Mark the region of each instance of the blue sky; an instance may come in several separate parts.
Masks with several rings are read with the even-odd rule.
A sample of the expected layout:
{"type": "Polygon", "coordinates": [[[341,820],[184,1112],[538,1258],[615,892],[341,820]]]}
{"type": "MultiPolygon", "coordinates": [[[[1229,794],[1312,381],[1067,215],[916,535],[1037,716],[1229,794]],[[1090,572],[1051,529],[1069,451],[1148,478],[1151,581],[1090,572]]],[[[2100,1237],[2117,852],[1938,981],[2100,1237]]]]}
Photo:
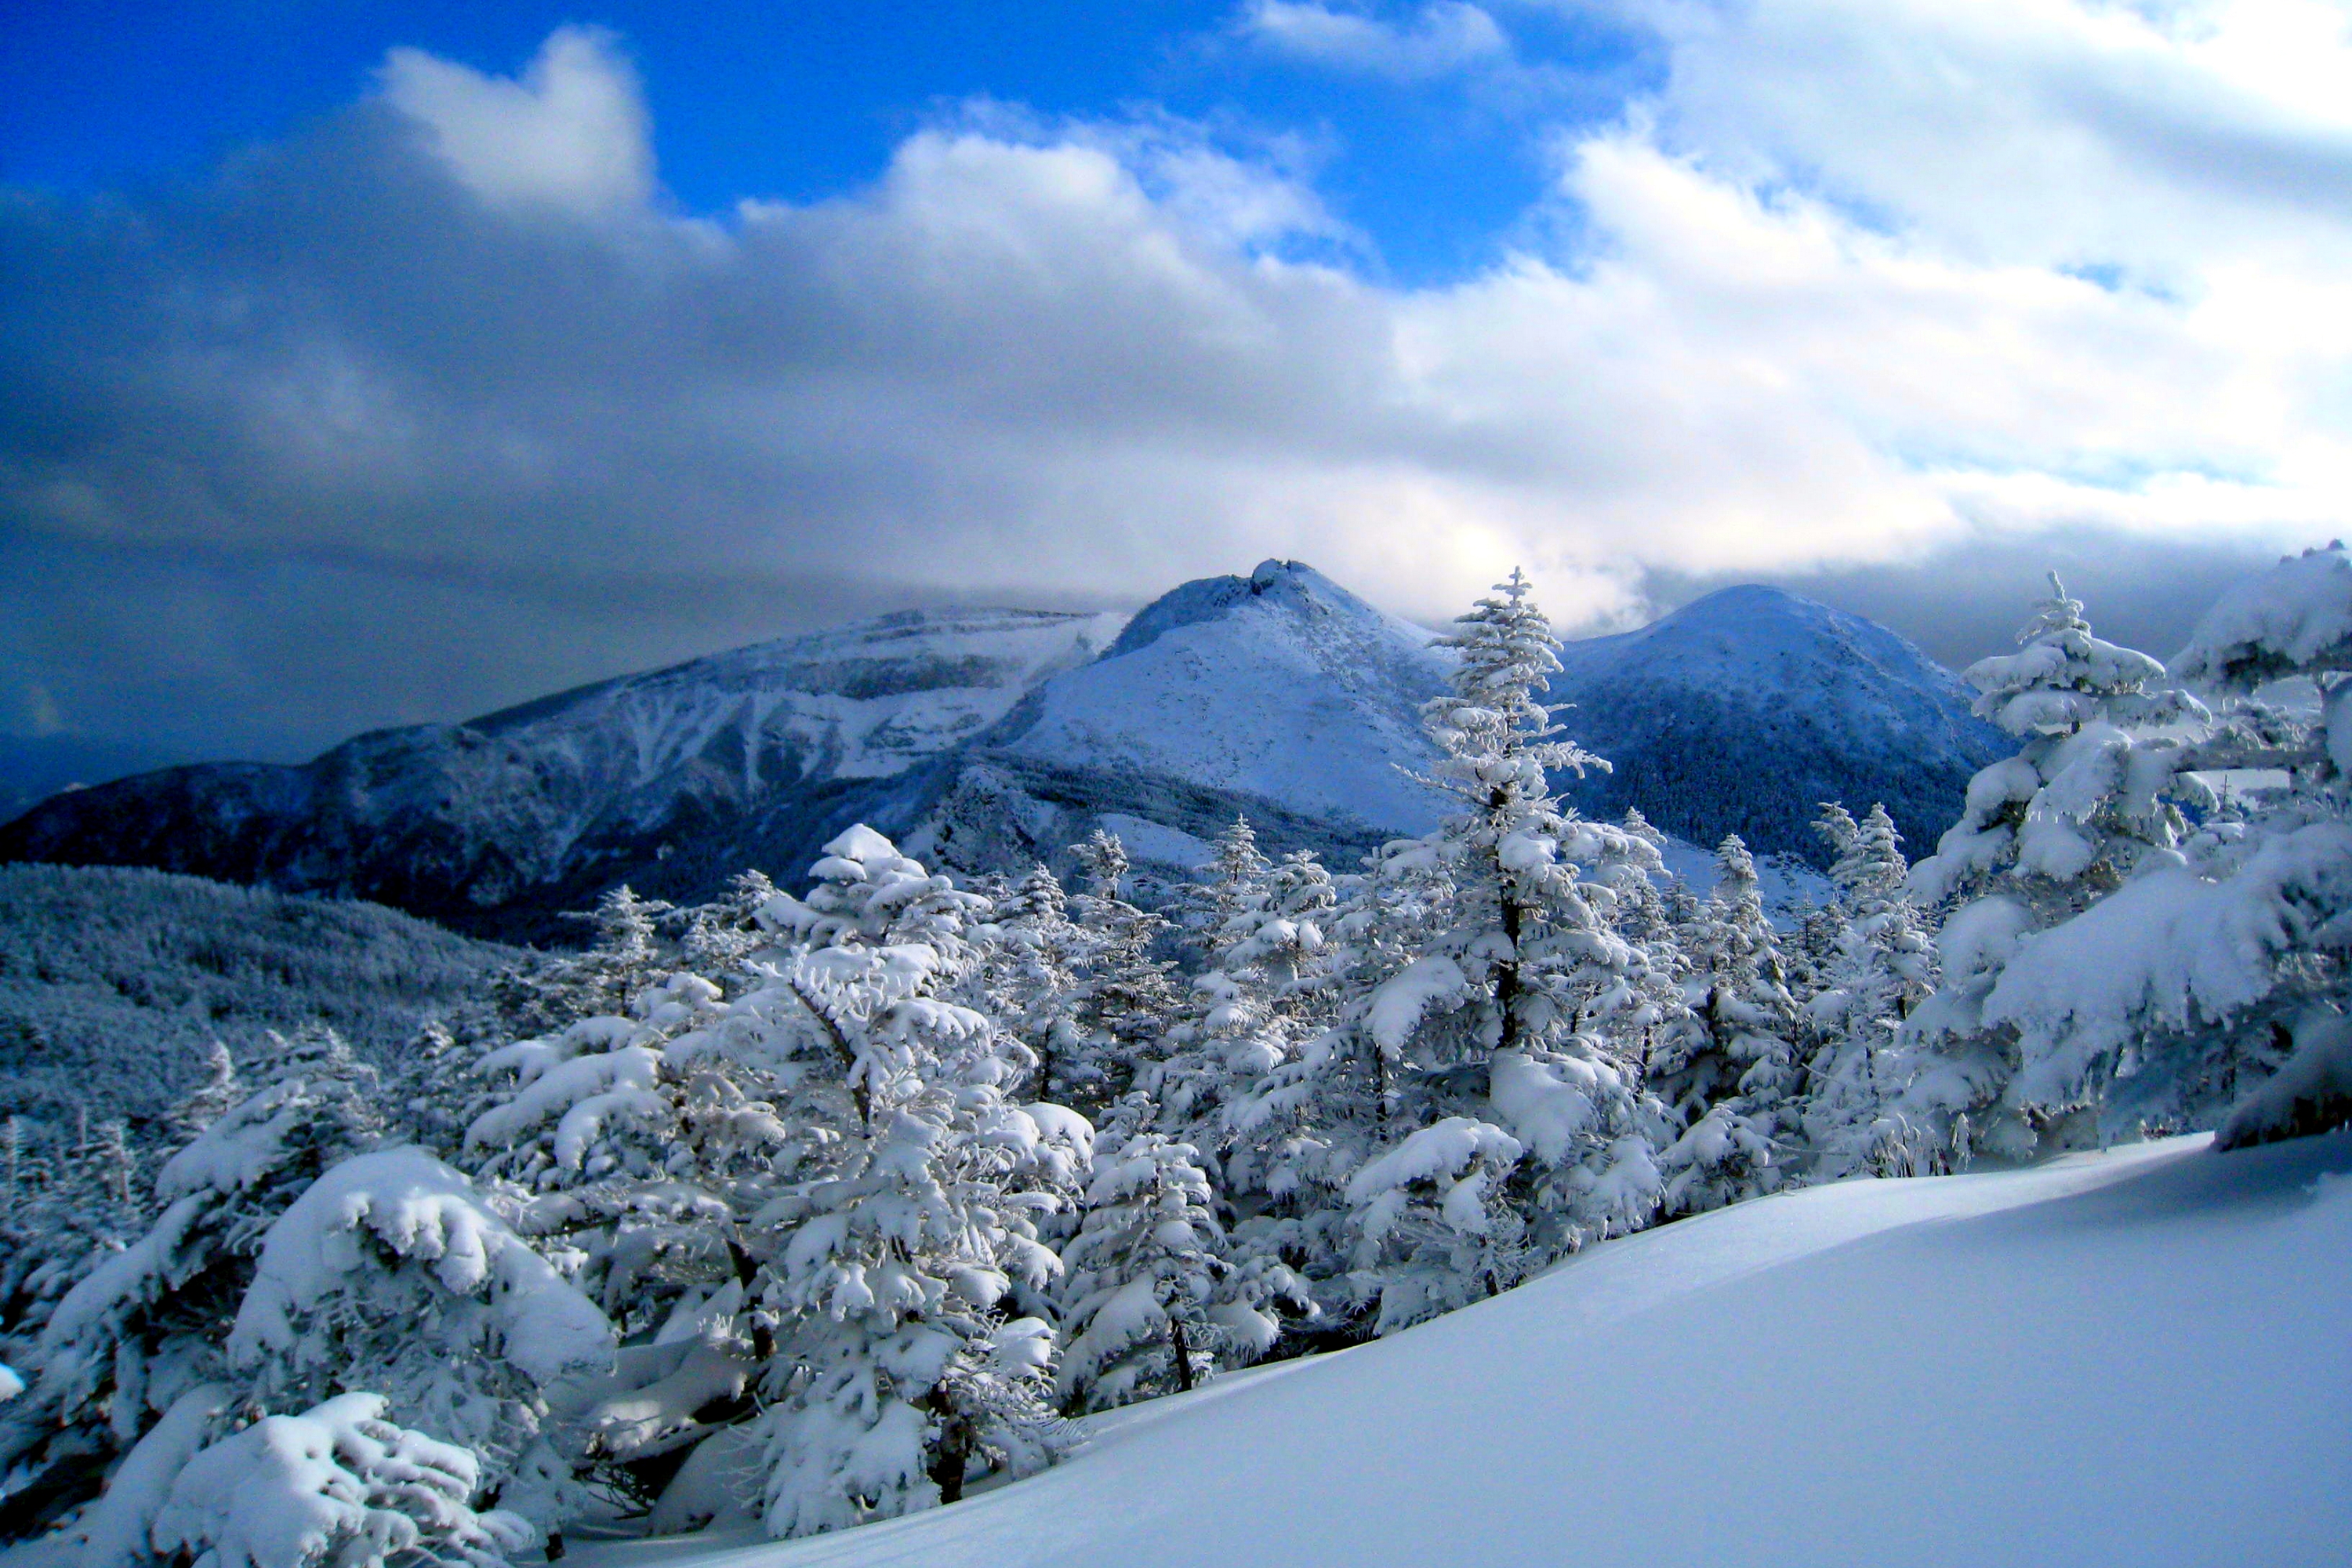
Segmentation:
{"type": "Polygon", "coordinates": [[[1145,106],[1212,125],[1239,146],[1291,141],[1337,215],[1361,233],[1382,276],[1422,283],[1491,266],[1552,173],[1548,140],[1563,126],[1610,119],[1655,78],[1662,58],[1649,34],[1597,12],[1526,10],[1512,18],[1511,50],[1546,76],[1504,91],[1441,72],[1340,75],[1258,44],[1232,4],[873,5],[825,0],[598,5],[293,4],[51,5],[12,16],[0,61],[0,179],[86,194],[185,177],[226,153],[337,110],[366,91],[390,47],[411,46],[488,73],[510,72],[558,26],[587,23],[615,34],[658,112],[655,146],[666,190],[686,211],[722,214],[747,195],[803,202],[853,190],[877,177],[907,134],[971,100],[1019,105],[1046,116],[1118,117],[1145,106]]]}
{"type": "Polygon", "coordinates": [[[2336,0],[1231,0],[1222,5],[18,5],[0,19],[0,739],[165,755],[300,756],[362,728],[464,716],[574,683],[865,614],[924,604],[1135,605],[1183,579],[1296,557],[1402,614],[1439,621],[1517,563],[1568,629],[1612,629],[1715,583],[1768,577],[1876,616],[1952,659],[2000,647],[2048,563],[2061,565],[2104,629],[2168,652],[2209,588],[2263,555],[2352,532],[2352,8],[2336,0]]]}

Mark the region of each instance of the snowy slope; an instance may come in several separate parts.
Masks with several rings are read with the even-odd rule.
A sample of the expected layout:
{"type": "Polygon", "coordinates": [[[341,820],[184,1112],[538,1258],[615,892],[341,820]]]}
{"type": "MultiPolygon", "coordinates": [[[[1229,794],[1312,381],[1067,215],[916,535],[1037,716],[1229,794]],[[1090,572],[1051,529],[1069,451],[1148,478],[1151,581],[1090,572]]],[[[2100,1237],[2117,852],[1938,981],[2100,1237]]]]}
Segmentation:
{"type": "Polygon", "coordinates": [[[1093,658],[1118,634],[1124,616],[980,610],[895,615],[571,690],[459,724],[413,727],[362,735],[299,767],[227,764],[171,769],[55,798],[0,831],[0,858],[149,865],[230,879],[373,898],[471,930],[539,940],[562,933],[551,918],[625,877],[658,889],[672,853],[732,838],[753,819],[809,811],[812,800],[867,780],[888,779],[938,757],[1000,719],[1043,678],[1093,658]]]}
{"type": "Polygon", "coordinates": [[[1358,821],[1400,833],[1433,827],[1445,797],[1401,771],[1434,759],[1418,720],[1418,705],[1442,690],[1446,656],[1429,647],[1433,634],[1377,610],[1301,563],[1266,561],[1250,575],[1190,583],[1142,612],[1100,660],[1048,682],[990,746],[1013,758],[1076,769],[1129,770],[1211,789],[1271,798],[1306,815],[1358,821]]]}
{"type": "Polygon", "coordinates": [[[525,957],[511,949],[470,941],[392,910],[370,904],[296,897],[137,868],[0,866],[0,1118],[19,1111],[66,1122],[81,1108],[93,1116],[154,1117],[194,1083],[208,1045],[217,1040],[246,1062],[266,1034],[316,1023],[333,1027],[366,1058],[383,1063],[409,1043],[425,1017],[448,1015],[479,994],[488,973],[525,957]]]}
{"type": "Polygon", "coordinates": [[[2014,750],[2013,742],[1968,711],[1971,694],[1956,677],[1885,627],[1773,588],[1753,585],[1719,590],[1633,632],[1568,644],[1549,700],[1574,705],[1560,717],[1570,734],[1614,765],[1575,792],[1588,811],[1612,816],[1633,805],[1666,831],[1708,847],[1736,831],[1755,849],[1821,860],[1823,848],[1809,830],[1820,801],[1840,799],[1859,816],[1876,801],[1885,804],[1915,853],[1923,853],[1958,816],[1967,782],[1976,770],[2014,750]]]}
{"type": "Polygon", "coordinates": [[[1531,1284],[1381,1342],[1241,1376],[1102,1421],[1090,1447],[1054,1471],[925,1515],[785,1546],[726,1536],[578,1548],[580,1568],[811,1568],[816,1564],[921,1564],[925,1568],[1146,1568],[1274,1563],[1295,1568],[1544,1563],[2061,1565],[2340,1564],[2352,1534],[2352,1429],[2342,1410],[2352,1379],[2352,1134],[2221,1155],[2189,1138],[2000,1174],[1847,1184],[1766,1199],[1595,1247],[1531,1284]]]}
{"type": "Polygon", "coordinates": [[[1444,795],[1409,775],[1434,756],[1419,721],[1419,705],[1442,689],[1447,656],[1429,646],[1433,634],[1376,609],[1299,562],[1265,561],[1250,574],[1189,582],[1144,608],[1100,659],[1051,678],[963,753],[922,826],[908,840],[913,851],[961,872],[1013,872],[1041,858],[1071,871],[1063,847],[1099,827],[1118,833],[1138,863],[1146,897],[1206,858],[1205,844],[1239,812],[1249,816],[1270,851],[1313,847],[1344,871],[1381,841],[1430,827],[1445,807],[1444,795]]]}

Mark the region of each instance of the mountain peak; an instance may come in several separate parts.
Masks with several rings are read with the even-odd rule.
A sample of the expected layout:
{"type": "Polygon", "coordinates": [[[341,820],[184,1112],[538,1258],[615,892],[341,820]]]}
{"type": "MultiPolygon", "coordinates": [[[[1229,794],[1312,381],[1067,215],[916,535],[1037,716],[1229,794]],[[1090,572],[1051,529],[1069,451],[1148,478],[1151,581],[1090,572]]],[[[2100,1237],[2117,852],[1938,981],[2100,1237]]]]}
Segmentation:
{"type": "Polygon", "coordinates": [[[1347,619],[1382,625],[1409,637],[1418,635],[1425,643],[1428,635],[1374,607],[1304,562],[1268,559],[1259,563],[1247,576],[1227,575],[1201,578],[1182,584],[1139,610],[1103,658],[1110,659],[1139,652],[1172,630],[1213,620],[1255,602],[1303,611],[1318,606],[1347,619]]]}
{"type": "Polygon", "coordinates": [[[1759,612],[1784,613],[1793,610],[1826,611],[1829,607],[1777,586],[1761,584],[1742,584],[1717,589],[1691,601],[1663,617],[1662,621],[1679,617],[1700,618],[1715,616],[1759,612]]]}
{"type": "Polygon", "coordinates": [[[1047,680],[984,746],[1027,764],[1164,777],[1192,788],[1283,802],[1313,815],[1347,818],[1368,829],[1418,831],[1434,822],[1442,805],[1433,791],[1399,772],[1396,763],[1426,763],[1429,746],[1417,720],[1419,704],[1441,690],[1445,666],[1426,631],[1381,611],[1302,563],[1268,559],[1245,576],[1218,576],[1186,583],[1145,607],[1100,659],[1047,680]]]}
{"type": "Polygon", "coordinates": [[[1567,643],[1549,693],[1570,735],[1614,764],[1614,772],[1581,782],[1573,791],[1586,809],[1611,816],[1634,804],[1666,831],[1705,845],[1737,831],[1756,849],[1817,858],[1821,851],[1809,828],[1819,801],[1842,798],[1856,811],[1883,801],[1913,844],[1928,842],[1955,815],[1969,777],[2009,749],[2002,737],[1969,713],[1969,695],[1955,678],[1887,627],[1773,586],[1746,584],[1713,592],[1635,631],[1567,643]]]}

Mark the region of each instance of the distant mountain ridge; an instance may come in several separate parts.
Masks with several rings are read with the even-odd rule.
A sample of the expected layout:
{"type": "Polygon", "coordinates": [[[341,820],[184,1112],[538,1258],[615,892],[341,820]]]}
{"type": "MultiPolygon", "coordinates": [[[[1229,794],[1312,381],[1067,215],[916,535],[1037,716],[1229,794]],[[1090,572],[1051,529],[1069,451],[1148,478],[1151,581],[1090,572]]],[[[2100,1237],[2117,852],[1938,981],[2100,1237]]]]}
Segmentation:
{"type": "MultiPolygon", "coordinates": [[[[1427,829],[1449,804],[1422,775],[1433,757],[1418,709],[1443,688],[1451,658],[1428,631],[1378,610],[1303,563],[1269,560],[1248,574],[1186,583],[1130,617],[1003,610],[902,614],[577,689],[473,720],[362,735],[299,767],[222,764],[166,770],[53,798],[0,830],[0,859],[144,865],[283,889],[358,895],[509,942],[577,940],[558,916],[621,880],[656,897],[706,898],[747,866],[791,881],[839,827],[863,819],[957,872],[1014,874],[1101,826],[1129,841],[1147,887],[1180,877],[1236,812],[1248,814],[1269,848],[1316,847],[1343,869],[1384,839],[1427,829]]],[[[1931,837],[1955,815],[1975,756],[2000,754],[1954,679],[1883,627],[1761,587],[1716,594],[1641,631],[1568,645],[1552,695],[1571,731],[1619,767],[1581,787],[1591,807],[1614,815],[1633,805],[1698,846],[1737,828],[1759,849],[1819,853],[1805,831],[1818,799],[1885,800],[1914,843],[1931,837]]]]}
{"type": "Polygon", "coordinates": [[[1822,801],[1841,800],[1857,814],[1883,802],[1908,844],[1921,854],[1956,817],[1968,781],[1979,769],[2015,751],[2015,742],[1969,711],[1970,691],[1953,675],[1886,627],[1771,587],[1744,584],[1709,594],[1633,632],[1568,643],[1547,700],[1571,705],[1559,715],[1567,733],[1613,764],[1570,790],[1587,812],[1612,816],[1633,805],[1666,832],[1709,847],[1736,831],[1756,850],[1825,864],[1822,844],[1810,828],[1822,801]]]}
{"type": "Polygon", "coordinates": [[[416,726],[362,734],[301,765],[205,764],[162,770],[50,799],[0,830],[0,859],[148,866],[229,880],[373,899],[478,935],[543,942],[573,937],[556,919],[618,880],[691,891],[712,855],[749,856],[709,875],[722,877],[760,858],[760,835],[931,761],[989,727],[1045,677],[1090,660],[1115,638],[1126,616],[1009,610],[904,613],[740,649],[552,695],[457,724],[416,726]]]}

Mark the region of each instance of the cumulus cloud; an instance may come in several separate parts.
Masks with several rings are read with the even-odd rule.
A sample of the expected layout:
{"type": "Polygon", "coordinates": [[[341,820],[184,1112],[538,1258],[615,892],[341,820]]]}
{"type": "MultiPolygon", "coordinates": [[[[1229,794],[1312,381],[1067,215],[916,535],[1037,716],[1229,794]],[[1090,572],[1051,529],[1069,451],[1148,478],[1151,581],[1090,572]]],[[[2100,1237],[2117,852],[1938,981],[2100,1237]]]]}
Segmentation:
{"type": "Polygon", "coordinates": [[[394,47],[381,72],[384,99],[418,126],[460,182],[489,202],[544,205],[583,216],[643,203],[653,192],[655,174],[647,113],[634,76],[618,56],[612,36],[597,29],[566,26],[551,36],[519,81],[496,79],[411,47],[394,47]]]}
{"type": "MultiPolygon", "coordinates": [[[[1972,540],[2031,541],[2058,528],[2269,549],[2336,531],[2352,466],[2347,421],[2342,214],[2256,178],[2224,194],[2141,153],[2163,124],[2254,126],[2255,110],[2179,84],[2243,77],[2244,23],[2168,26],[2038,0],[1955,8],[1764,0],[1738,10],[1646,9],[1675,51],[1666,87],[1611,127],[1558,137],[1552,231],[1576,237],[1441,287],[1387,287],[1314,193],[1310,161],[1150,114],[1112,124],[1051,123],[986,107],[910,135],[871,186],[810,205],[751,200],[717,221],[677,216],[659,198],[646,104],[612,39],[566,29],[515,82],[397,52],[376,98],[194,188],[140,205],[0,197],[0,612],[27,632],[0,660],[0,683],[51,692],[66,723],[91,730],[181,721],[229,744],[285,750],[368,723],[457,715],[582,679],[898,604],[1136,602],[1185,577],[1297,555],[1405,614],[1443,617],[1517,562],[1536,572],[1560,618],[1599,626],[1638,614],[1668,583],[1933,562],[1972,540]],[[1990,81],[1988,158],[2046,128],[2062,155],[2021,197],[2058,212],[2128,163],[2125,206],[2063,244],[1937,187],[1964,174],[1966,105],[1990,81]],[[1854,62],[1913,60],[1916,70],[1848,89],[1854,62]],[[1803,91],[1849,104],[1844,151],[1803,91]],[[2204,248],[2146,214],[2204,214],[2204,248]],[[2102,121],[2078,106],[2100,96],[2137,107],[2102,121]]],[[[2326,102],[2275,102],[2297,158],[2325,159],[2326,102]]],[[[1394,37],[1437,37],[1430,10],[1394,37]]]]}

